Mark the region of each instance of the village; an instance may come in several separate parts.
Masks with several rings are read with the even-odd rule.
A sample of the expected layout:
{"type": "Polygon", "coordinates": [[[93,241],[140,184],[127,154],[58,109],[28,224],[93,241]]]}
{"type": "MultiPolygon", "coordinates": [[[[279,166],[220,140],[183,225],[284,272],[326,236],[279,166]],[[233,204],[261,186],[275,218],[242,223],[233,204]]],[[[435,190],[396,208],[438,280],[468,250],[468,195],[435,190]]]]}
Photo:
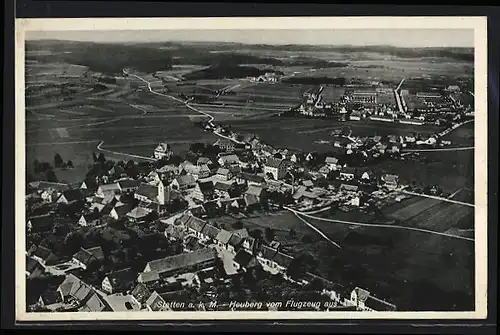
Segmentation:
{"type": "MultiPolygon", "coordinates": [[[[106,159],[103,153],[94,156],[94,165],[83,182],[72,185],[44,181],[30,182],[27,188],[27,231],[26,274],[29,282],[43,279],[53,283],[45,291],[36,293],[30,309],[48,311],[69,311],[186,310],[209,310],[216,300],[217,309],[235,310],[230,303],[244,296],[250,301],[270,292],[253,292],[241,282],[272,281],[278,285],[292,285],[294,294],[307,293],[310,299],[330,301],[328,308],[314,307],[325,310],[396,310],[396,306],[359,287],[345,287],[307,271],[303,271],[295,255],[286,253],[270,231],[249,230],[241,225],[241,219],[259,213],[290,211],[310,213],[333,207],[345,212],[356,211],[371,213],[382,206],[399,201],[405,196],[397,192],[406,189],[438,196],[442,193],[438,185],[428,185],[425,190],[402,184],[397,174],[377,174],[364,165],[371,160],[410,159],[403,152],[405,148],[417,146],[433,147],[444,144],[439,134],[426,138],[415,136],[356,137],[349,128],[332,131],[332,152],[327,154],[294,152],[265,144],[256,137],[245,137],[209,122],[200,124],[207,131],[212,131],[220,137],[214,144],[193,143],[187,156],[179,158],[168,143],[159,143],[152,153],[156,163],[114,162],[106,159]],[[195,306],[174,306],[187,296],[199,303],[195,306]]],[[[301,298],[292,294],[291,299],[301,298]]]]}

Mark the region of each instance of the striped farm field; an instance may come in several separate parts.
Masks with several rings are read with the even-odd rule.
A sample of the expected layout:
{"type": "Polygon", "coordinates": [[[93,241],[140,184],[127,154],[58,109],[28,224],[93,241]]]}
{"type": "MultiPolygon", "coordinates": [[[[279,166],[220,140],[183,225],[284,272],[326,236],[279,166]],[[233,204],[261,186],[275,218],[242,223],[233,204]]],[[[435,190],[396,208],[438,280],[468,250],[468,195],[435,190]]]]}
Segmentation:
{"type": "Polygon", "coordinates": [[[395,210],[389,207],[386,211],[390,211],[389,217],[397,220],[404,221],[408,220],[418,214],[428,210],[439,204],[442,201],[434,199],[426,198],[413,197],[402,202],[400,207],[395,210]]]}

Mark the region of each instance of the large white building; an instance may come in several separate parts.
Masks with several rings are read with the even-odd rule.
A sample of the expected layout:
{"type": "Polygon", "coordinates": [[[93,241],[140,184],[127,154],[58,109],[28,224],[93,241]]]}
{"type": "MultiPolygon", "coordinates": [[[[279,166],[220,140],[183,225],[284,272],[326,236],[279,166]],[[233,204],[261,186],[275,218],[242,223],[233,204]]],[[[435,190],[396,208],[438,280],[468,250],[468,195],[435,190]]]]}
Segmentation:
{"type": "Polygon", "coordinates": [[[287,171],[286,170],[286,164],[284,160],[280,159],[271,158],[266,161],[266,162],[264,166],[264,171],[265,175],[271,174],[275,180],[279,180],[285,177],[287,171]]]}
{"type": "Polygon", "coordinates": [[[164,159],[162,158],[168,159],[172,156],[173,152],[170,145],[166,143],[159,143],[155,150],[154,151],[154,158],[159,159],[164,159]]]}

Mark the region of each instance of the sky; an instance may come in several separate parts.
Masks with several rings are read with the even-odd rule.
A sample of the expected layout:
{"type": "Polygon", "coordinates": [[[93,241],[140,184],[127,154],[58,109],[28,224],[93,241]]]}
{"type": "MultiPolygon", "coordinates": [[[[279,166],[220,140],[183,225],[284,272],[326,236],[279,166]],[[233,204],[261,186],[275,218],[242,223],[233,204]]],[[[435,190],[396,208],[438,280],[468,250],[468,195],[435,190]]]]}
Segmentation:
{"type": "Polygon", "coordinates": [[[389,45],[399,47],[474,47],[474,30],[470,29],[334,29],[309,30],[305,29],[289,30],[277,30],[165,30],[93,31],[29,31],[26,35],[26,40],[37,40],[50,39],[97,42],[114,42],[118,43],[131,42],[179,42],[183,41],[190,42],[234,42],[250,44],[264,44],[277,45],[292,44],[315,45],[389,45]]]}

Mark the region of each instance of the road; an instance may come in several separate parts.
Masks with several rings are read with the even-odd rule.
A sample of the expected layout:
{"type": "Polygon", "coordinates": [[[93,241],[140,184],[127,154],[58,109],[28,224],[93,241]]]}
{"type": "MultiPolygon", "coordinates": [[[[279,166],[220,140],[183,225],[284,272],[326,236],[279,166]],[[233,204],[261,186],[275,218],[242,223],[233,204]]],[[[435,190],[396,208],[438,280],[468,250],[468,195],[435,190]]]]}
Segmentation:
{"type": "Polygon", "coordinates": [[[472,146],[470,147],[460,147],[444,148],[424,149],[412,149],[404,150],[405,154],[407,152],[435,152],[458,151],[464,151],[473,150],[476,148],[472,146]]]}
{"type": "Polygon", "coordinates": [[[101,151],[102,152],[109,153],[117,155],[119,155],[130,158],[136,158],[150,161],[154,162],[157,160],[156,159],[149,157],[142,156],[138,155],[129,154],[121,152],[112,151],[107,149],[103,149],[102,146],[104,142],[105,141],[101,141],[97,146],[97,150],[101,151]]]}
{"type": "Polygon", "coordinates": [[[295,216],[300,220],[303,222],[312,229],[314,230],[321,236],[326,240],[335,246],[340,249],[342,249],[341,246],[332,240],[321,231],[313,225],[311,224],[300,216],[298,213],[299,212],[294,212],[295,216]]]}
{"type": "MultiPolygon", "coordinates": [[[[214,119],[214,117],[206,112],[203,111],[194,107],[187,102],[173,96],[166,94],[161,93],[153,90],[151,86],[151,82],[150,82],[146,80],[141,77],[134,74],[130,74],[128,75],[136,78],[142,81],[147,84],[149,92],[150,92],[156,95],[166,97],[174,100],[185,105],[188,108],[209,118],[209,123],[212,127],[216,127],[213,123],[214,119]]],[[[239,141],[214,131],[213,133],[217,136],[231,141],[238,144],[244,144],[244,142],[239,141]]]]}
{"type": "MultiPolygon", "coordinates": [[[[320,217],[313,216],[309,214],[303,213],[295,210],[288,207],[284,207],[284,209],[288,210],[295,214],[296,216],[300,215],[309,218],[328,222],[337,223],[355,226],[360,226],[378,228],[388,228],[404,230],[414,231],[449,237],[464,240],[470,241],[474,242],[474,239],[456,235],[439,232],[434,231],[425,229],[410,227],[394,225],[382,224],[376,224],[356,222],[344,221],[340,220],[328,219],[320,217]]],[[[307,225],[311,226],[310,224],[307,225]]]]}
{"type": "Polygon", "coordinates": [[[418,193],[413,192],[404,190],[402,190],[399,192],[406,194],[416,196],[424,197],[438,200],[451,203],[458,204],[474,208],[475,206],[476,205],[472,204],[455,200],[453,200],[449,198],[444,198],[436,196],[429,195],[418,193]]]}

